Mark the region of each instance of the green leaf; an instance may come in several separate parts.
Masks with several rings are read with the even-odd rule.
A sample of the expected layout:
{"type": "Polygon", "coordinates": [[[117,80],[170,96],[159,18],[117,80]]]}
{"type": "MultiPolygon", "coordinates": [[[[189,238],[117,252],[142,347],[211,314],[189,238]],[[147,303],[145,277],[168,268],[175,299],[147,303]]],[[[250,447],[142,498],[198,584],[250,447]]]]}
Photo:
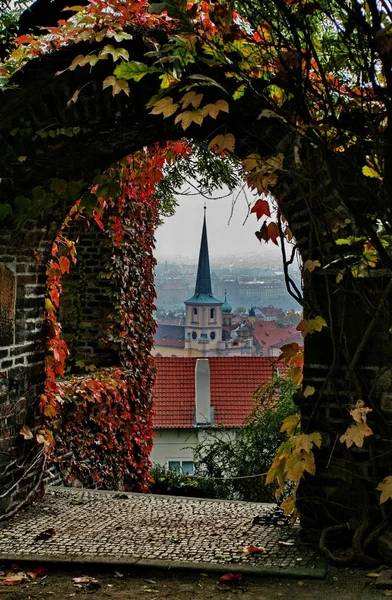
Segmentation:
{"type": "Polygon", "coordinates": [[[160,71],[156,68],[137,61],[131,61],[129,62],[125,62],[117,66],[114,71],[115,76],[119,79],[132,80],[136,82],[140,81],[145,75],[160,71]]]}
{"type": "Polygon", "coordinates": [[[53,191],[60,196],[65,192],[67,188],[67,184],[65,180],[56,178],[52,180],[51,185],[51,190],[53,191]]]}

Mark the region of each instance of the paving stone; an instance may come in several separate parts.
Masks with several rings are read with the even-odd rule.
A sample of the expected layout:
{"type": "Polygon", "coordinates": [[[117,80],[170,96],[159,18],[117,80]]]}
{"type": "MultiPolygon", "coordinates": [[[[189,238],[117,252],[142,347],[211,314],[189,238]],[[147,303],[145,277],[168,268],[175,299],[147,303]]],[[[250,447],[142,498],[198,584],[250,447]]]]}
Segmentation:
{"type": "Polygon", "coordinates": [[[273,505],[230,501],[204,500],[189,498],[133,494],[127,493],[128,500],[116,499],[114,492],[65,488],[47,488],[45,497],[7,522],[0,524],[0,560],[38,560],[42,559],[94,563],[95,558],[102,563],[102,557],[123,564],[158,564],[169,561],[174,566],[193,568],[207,564],[222,571],[236,564],[235,569],[274,574],[288,569],[292,575],[298,570],[298,576],[322,576],[326,570],[316,551],[300,543],[298,526],[280,528],[266,525],[251,525],[255,516],[268,513],[273,505]],[[262,554],[240,554],[238,550],[251,545],[265,547],[262,554]],[[52,527],[56,530],[55,536],[47,540],[34,541],[40,532],[52,527]],[[294,540],[293,546],[281,546],[278,541],[294,540]]]}

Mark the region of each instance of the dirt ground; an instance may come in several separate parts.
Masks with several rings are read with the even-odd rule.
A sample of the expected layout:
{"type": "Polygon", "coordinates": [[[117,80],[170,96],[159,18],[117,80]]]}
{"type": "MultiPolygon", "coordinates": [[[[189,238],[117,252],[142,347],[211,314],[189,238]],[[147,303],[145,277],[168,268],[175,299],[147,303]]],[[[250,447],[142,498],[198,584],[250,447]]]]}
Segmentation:
{"type": "MultiPolygon", "coordinates": [[[[246,576],[240,584],[219,584],[219,574],[163,570],[128,569],[111,567],[96,568],[77,565],[70,566],[49,566],[48,570],[33,580],[10,586],[0,586],[0,600],[26,600],[33,599],[52,600],[73,598],[80,600],[219,600],[235,597],[242,597],[246,600],[273,600],[277,599],[304,600],[370,600],[378,598],[392,597],[392,591],[379,590],[375,584],[376,578],[366,577],[367,570],[352,568],[348,569],[329,567],[327,577],[323,580],[270,579],[246,576]],[[76,578],[91,578],[92,580],[76,584],[72,581],[76,578]]],[[[0,570],[4,573],[26,572],[33,569],[37,565],[12,565],[2,564],[0,570]]]]}

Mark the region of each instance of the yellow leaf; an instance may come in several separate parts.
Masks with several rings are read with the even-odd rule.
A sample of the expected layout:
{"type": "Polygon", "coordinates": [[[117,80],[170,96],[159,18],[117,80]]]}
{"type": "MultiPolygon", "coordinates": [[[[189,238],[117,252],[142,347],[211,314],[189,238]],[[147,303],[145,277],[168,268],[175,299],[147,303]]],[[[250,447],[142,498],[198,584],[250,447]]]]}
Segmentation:
{"type": "Polygon", "coordinates": [[[298,414],[292,414],[294,415],[290,415],[284,419],[283,423],[280,429],[280,432],[287,432],[288,437],[289,436],[293,435],[300,423],[300,415],[298,414]]]}
{"type": "Polygon", "coordinates": [[[103,85],[103,89],[110,87],[112,87],[112,96],[119,94],[122,90],[128,97],[130,92],[129,85],[127,81],[122,79],[118,79],[113,76],[109,76],[104,80],[103,85]]]}
{"type": "Polygon", "coordinates": [[[296,436],[295,440],[296,444],[296,451],[302,451],[302,450],[307,453],[308,453],[312,450],[313,442],[310,435],[306,434],[301,434],[297,436],[296,436]]]}
{"type": "Polygon", "coordinates": [[[193,122],[201,126],[204,117],[203,112],[199,109],[191,111],[186,111],[179,114],[175,119],[176,124],[180,122],[184,131],[190,126],[193,122]]]}
{"type": "Polygon", "coordinates": [[[316,431],[309,435],[313,443],[319,448],[321,447],[322,443],[322,438],[321,433],[316,431]]]}
{"type": "Polygon", "coordinates": [[[200,105],[201,101],[203,97],[203,94],[198,94],[194,91],[190,91],[185,94],[180,101],[182,105],[183,110],[184,109],[190,105],[192,106],[192,107],[197,109],[200,105]]]}
{"type": "Polygon", "coordinates": [[[388,476],[378,485],[376,489],[380,491],[381,491],[380,502],[380,504],[383,503],[390,498],[392,498],[392,476],[388,476]]]}
{"type": "Polygon", "coordinates": [[[26,161],[27,157],[28,156],[19,156],[18,158],[18,162],[22,163],[26,161]]]}
{"type": "Polygon", "coordinates": [[[316,260],[315,261],[309,260],[307,260],[304,265],[304,269],[307,270],[309,270],[311,272],[317,267],[321,267],[320,261],[316,260]]]}
{"type": "Polygon", "coordinates": [[[303,394],[305,398],[306,398],[314,394],[315,392],[315,388],[312,386],[307,386],[304,391],[303,394]]]}
{"type": "Polygon", "coordinates": [[[271,483],[276,479],[281,489],[285,488],[284,487],[286,477],[285,474],[285,464],[286,460],[285,457],[279,458],[281,457],[276,457],[273,462],[267,474],[265,481],[265,486],[271,483]]]}
{"type": "Polygon", "coordinates": [[[365,165],[362,169],[362,172],[365,176],[373,178],[376,178],[380,180],[383,180],[383,177],[373,168],[369,166],[365,165]]]}
{"type": "Polygon", "coordinates": [[[228,113],[229,111],[229,107],[228,103],[224,100],[220,99],[222,100],[218,100],[215,104],[208,104],[202,108],[206,116],[207,115],[208,115],[215,119],[221,110],[222,111],[228,113]]]}
{"type": "Polygon", "coordinates": [[[72,103],[76,103],[78,99],[79,94],[81,90],[79,89],[77,90],[76,90],[70,99],[67,103],[67,107],[69,107],[72,103]]]}
{"type": "Polygon", "coordinates": [[[171,73],[167,72],[159,76],[159,79],[161,79],[161,83],[160,88],[162,89],[166,89],[173,85],[174,84],[178,83],[178,79],[175,78],[171,73]]]}
{"type": "Polygon", "coordinates": [[[55,307],[52,302],[49,298],[46,298],[45,301],[45,310],[49,313],[51,313],[55,311],[55,307]]]}
{"type": "Polygon", "coordinates": [[[327,327],[327,323],[326,322],[321,316],[317,316],[314,320],[314,330],[317,331],[321,331],[323,327],[327,327]]]}
{"type": "Polygon", "coordinates": [[[257,154],[252,154],[242,160],[243,169],[244,167],[245,171],[250,171],[256,169],[260,164],[261,159],[259,155],[257,154]]]}
{"type": "Polygon", "coordinates": [[[27,425],[23,425],[19,432],[19,434],[23,435],[24,439],[26,440],[31,439],[34,437],[33,434],[30,429],[27,425]]]}
{"type": "Polygon", "coordinates": [[[292,380],[294,384],[301,384],[303,380],[303,371],[301,367],[292,367],[289,372],[288,375],[292,380]]]}
{"type": "Polygon", "coordinates": [[[347,448],[351,447],[353,444],[361,448],[363,448],[364,438],[373,434],[373,433],[369,426],[365,423],[361,422],[362,423],[355,423],[349,426],[345,433],[340,437],[340,443],[346,443],[347,448]]]}
{"type": "Polygon", "coordinates": [[[359,423],[362,422],[366,423],[367,415],[367,413],[372,412],[373,409],[366,407],[364,402],[362,401],[364,400],[358,400],[356,403],[355,408],[350,411],[350,413],[354,420],[355,421],[359,423]]]}
{"type": "Polygon", "coordinates": [[[164,119],[174,114],[179,106],[179,104],[173,102],[173,98],[169,97],[165,97],[155,103],[150,113],[156,115],[163,114],[164,119]]]}
{"type": "Polygon", "coordinates": [[[299,481],[303,477],[304,471],[304,464],[300,455],[294,453],[286,460],[286,479],[293,481],[299,481]]]}
{"type": "Polygon", "coordinates": [[[219,151],[228,150],[231,152],[234,152],[235,144],[235,139],[233,134],[229,133],[225,135],[220,134],[214,137],[209,144],[208,147],[210,150],[216,146],[218,147],[219,151]]]}
{"type": "Polygon", "coordinates": [[[102,58],[106,57],[109,55],[113,56],[112,57],[114,62],[116,62],[119,58],[123,58],[124,60],[128,60],[129,58],[129,52],[125,49],[120,47],[116,48],[111,45],[106,45],[101,51],[99,56],[102,58]]]}
{"type": "Polygon", "coordinates": [[[284,510],[286,514],[289,514],[293,512],[293,511],[296,507],[296,500],[295,496],[289,496],[281,503],[280,507],[284,510]]]}

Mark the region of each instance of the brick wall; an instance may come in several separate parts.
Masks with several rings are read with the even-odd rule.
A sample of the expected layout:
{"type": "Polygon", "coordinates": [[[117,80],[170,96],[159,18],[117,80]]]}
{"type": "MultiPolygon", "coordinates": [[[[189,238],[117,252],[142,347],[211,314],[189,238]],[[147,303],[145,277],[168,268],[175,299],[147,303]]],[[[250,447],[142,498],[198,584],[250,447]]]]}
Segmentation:
{"type": "Polygon", "coordinates": [[[43,389],[44,373],[44,357],[42,343],[39,339],[43,321],[44,296],[45,292],[45,258],[53,232],[42,229],[31,228],[28,232],[21,232],[19,239],[15,234],[0,236],[0,283],[2,290],[0,297],[0,490],[0,514],[10,511],[16,505],[35,487],[42,460],[41,449],[33,439],[25,441],[19,433],[21,426],[25,424],[33,428],[35,424],[38,398],[43,389]]]}
{"type": "Polygon", "coordinates": [[[118,363],[117,353],[112,348],[109,339],[113,305],[111,297],[111,281],[107,276],[106,264],[110,261],[111,251],[108,240],[102,231],[87,227],[84,221],[79,221],[73,228],[70,234],[70,239],[77,239],[77,263],[71,266],[70,273],[63,276],[62,282],[63,290],[60,306],[60,316],[64,337],[69,347],[71,355],[71,362],[82,361],[87,365],[93,364],[97,366],[110,366],[118,363]]]}

